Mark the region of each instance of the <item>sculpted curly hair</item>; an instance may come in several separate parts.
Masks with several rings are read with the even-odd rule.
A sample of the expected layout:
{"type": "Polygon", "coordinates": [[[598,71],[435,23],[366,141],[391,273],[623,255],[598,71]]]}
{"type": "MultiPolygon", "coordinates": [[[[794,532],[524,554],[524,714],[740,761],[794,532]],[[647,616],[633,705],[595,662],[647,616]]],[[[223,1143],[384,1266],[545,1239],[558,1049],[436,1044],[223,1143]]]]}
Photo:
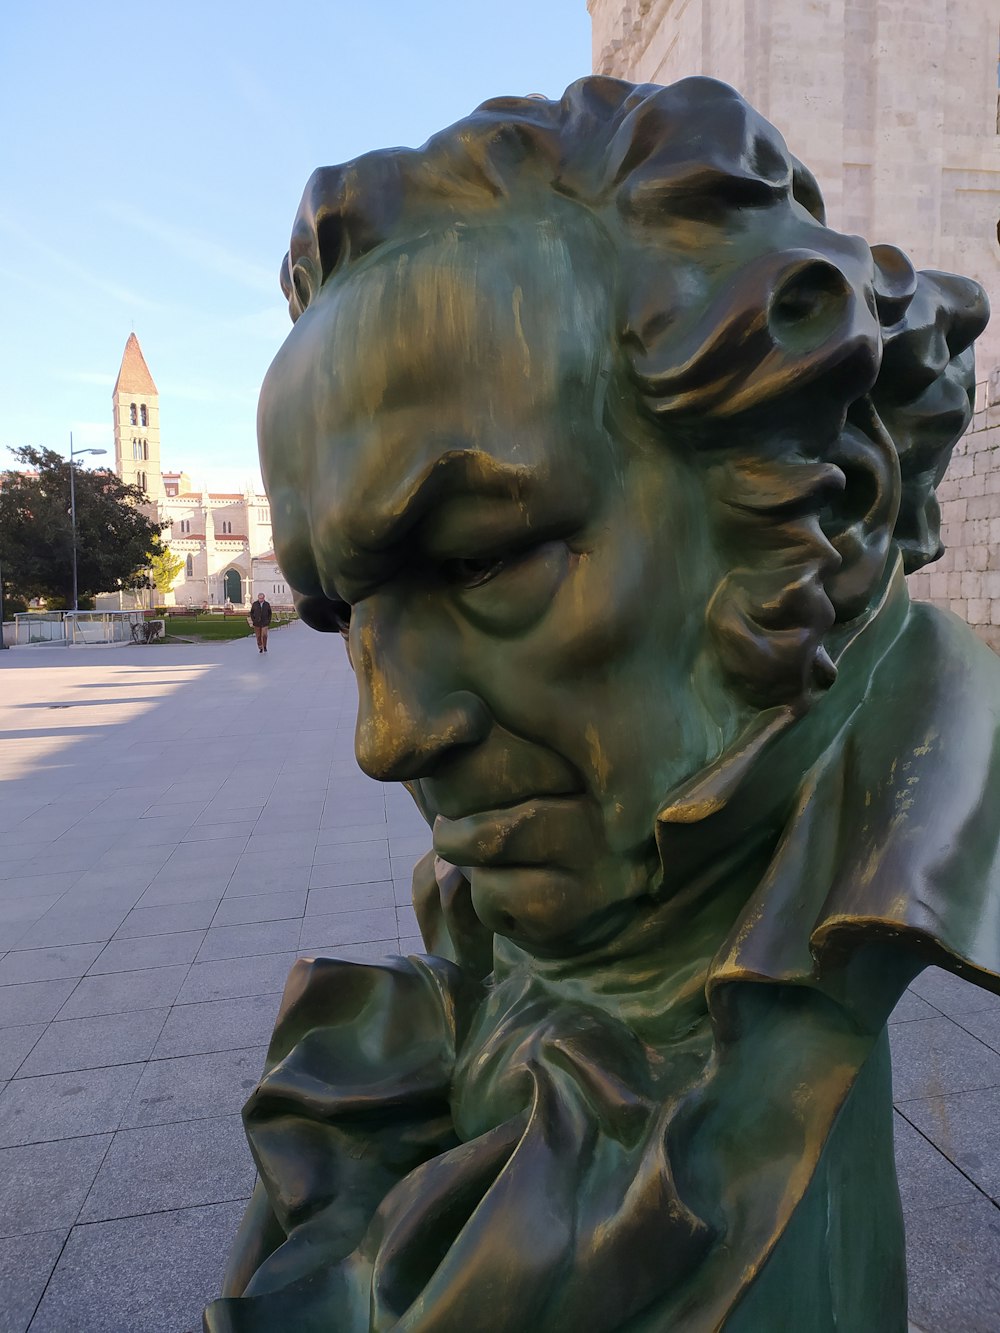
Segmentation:
{"type": "MultiPolygon", "coordinates": [[[[970,418],[974,385],[972,343],[989,317],[985,295],[975,282],[942,273],[916,273],[902,252],[829,229],[818,186],[775,129],[726,84],[694,77],[665,88],[594,77],[574,83],[558,102],[518,97],[491,100],[417,150],[384,150],[314,173],[304,193],[281,278],[294,321],[326,283],[384,244],[453,222],[473,222],[511,206],[543,217],[554,194],[587,210],[608,240],[619,351],[641,412],[703,468],[710,515],[730,564],[707,609],[707,626],[725,677],[749,703],[802,709],[833,681],[836,631],[864,614],[878,595],[898,549],[908,573],[941,554],[935,489],[970,418]]],[[[302,616],[319,628],[341,628],[347,607],[302,588],[302,616]]]]}

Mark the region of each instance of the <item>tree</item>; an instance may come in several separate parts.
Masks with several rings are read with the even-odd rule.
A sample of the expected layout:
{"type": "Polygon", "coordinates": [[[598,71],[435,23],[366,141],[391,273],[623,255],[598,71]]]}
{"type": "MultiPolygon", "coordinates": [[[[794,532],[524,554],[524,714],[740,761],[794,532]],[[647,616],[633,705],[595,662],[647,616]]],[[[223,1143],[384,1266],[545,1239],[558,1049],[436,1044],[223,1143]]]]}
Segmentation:
{"type": "Polygon", "coordinates": [[[157,537],[154,541],[149,567],[154,586],[163,595],[169,593],[176,579],[185,565],[184,559],[177,556],[172,552],[169,546],[163,543],[161,538],[157,537]]]}
{"type": "MultiPolygon", "coordinates": [[[[25,470],[0,472],[0,559],[6,591],[25,599],[38,597],[72,604],[72,532],[70,516],[69,462],[52,450],[26,447],[10,450],[25,470]]],[[[138,506],[150,503],[141,489],[125,483],[108,469],[84,470],[77,467],[75,481],[78,577],[78,591],[81,599],[101,593],[149,587],[150,556],[163,526],[143,514],[138,506]]]]}

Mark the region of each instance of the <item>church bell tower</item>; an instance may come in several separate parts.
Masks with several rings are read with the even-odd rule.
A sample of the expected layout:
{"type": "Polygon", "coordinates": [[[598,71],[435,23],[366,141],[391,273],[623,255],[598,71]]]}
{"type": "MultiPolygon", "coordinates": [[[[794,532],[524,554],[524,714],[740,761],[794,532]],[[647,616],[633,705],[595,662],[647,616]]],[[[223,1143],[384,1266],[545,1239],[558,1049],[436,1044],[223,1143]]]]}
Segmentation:
{"type": "Polygon", "coordinates": [[[166,499],[161,467],[158,393],[134,331],[128,338],[113,393],[115,468],[120,478],[127,483],[139,485],[154,504],[166,499]]]}

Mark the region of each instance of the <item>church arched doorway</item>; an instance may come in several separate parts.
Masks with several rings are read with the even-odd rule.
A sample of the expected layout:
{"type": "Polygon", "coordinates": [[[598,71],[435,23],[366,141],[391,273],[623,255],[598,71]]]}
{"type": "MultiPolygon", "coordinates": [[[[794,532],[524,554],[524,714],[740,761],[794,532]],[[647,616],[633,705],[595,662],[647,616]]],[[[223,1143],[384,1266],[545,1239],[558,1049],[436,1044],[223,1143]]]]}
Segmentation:
{"type": "Polygon", "coordinates": [[[243,601],[242,581],[239,572],[233,568],[226,572],[224,579],[225,599],[235,605],[242,605],[243,601]]]}

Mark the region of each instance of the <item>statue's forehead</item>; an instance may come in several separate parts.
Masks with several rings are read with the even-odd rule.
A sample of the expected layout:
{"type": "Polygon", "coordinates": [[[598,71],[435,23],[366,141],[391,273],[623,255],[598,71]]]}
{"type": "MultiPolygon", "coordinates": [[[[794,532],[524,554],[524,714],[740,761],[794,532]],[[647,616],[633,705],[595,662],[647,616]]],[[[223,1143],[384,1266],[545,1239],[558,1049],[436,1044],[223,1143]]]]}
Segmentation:
{"type": "Polygon", "coordinates": [[[550,226],[517,221],[468,229],[456,227],[393,249],[331,284],[310,313],[326,330],[314,345],[314,384],[324,406],[328,431],[432,403],[444,419],[456,416],[493,418],[535,411],[541,403],[557,401],[566,384],[592,378],[596,365],[611,358],[612,339],[610,294],[602,277],[581,266],[570,242],[550,226]]]}
{"type": "Polygon", "coordinates": [[[481,451],[505,465],[507,479],[558,465],[565,472],[574,458],[572,440],[602,421],[602,397],[615,353],[610,296],[605,278],[557,228],[516,220],[478,228],[449,228],[371,256],[329,282],[298,322],[268,376],[261,401],[260,438],[269,487],[286,498],[287,517],[275,526],[278,541],[325,547],[327,534],[353,534],[363,545],[426,473],[451,451],[481,451]]]}

